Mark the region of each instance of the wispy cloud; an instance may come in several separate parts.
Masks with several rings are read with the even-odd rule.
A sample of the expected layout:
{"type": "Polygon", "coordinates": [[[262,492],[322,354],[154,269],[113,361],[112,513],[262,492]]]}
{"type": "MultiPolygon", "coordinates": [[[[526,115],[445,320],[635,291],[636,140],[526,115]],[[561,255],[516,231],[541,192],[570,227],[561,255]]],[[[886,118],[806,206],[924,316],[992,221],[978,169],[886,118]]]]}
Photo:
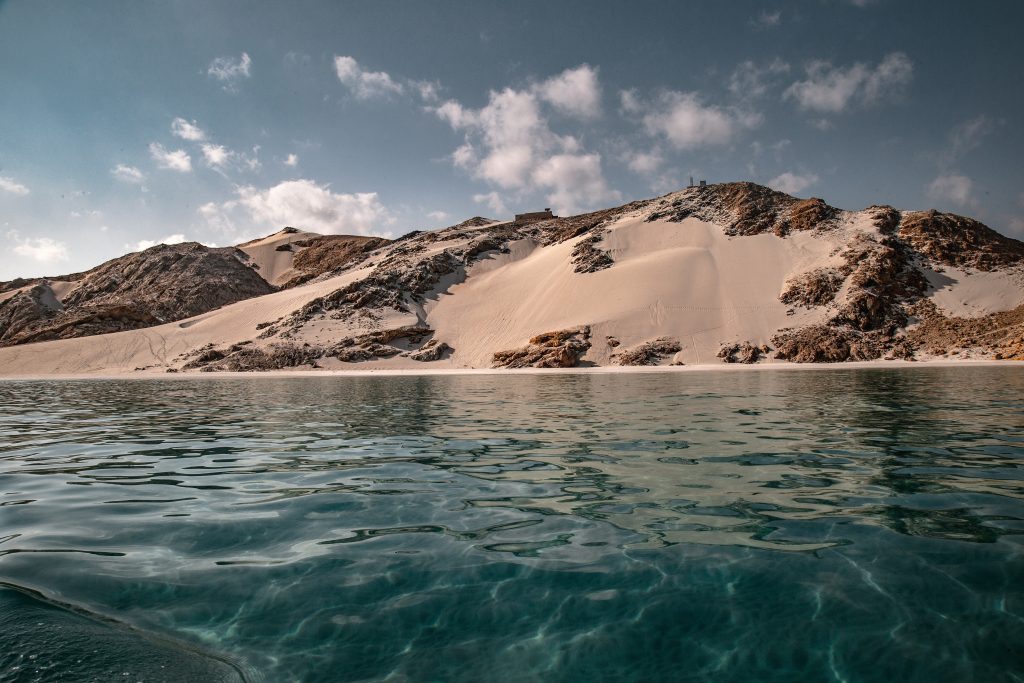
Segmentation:
{"type": "Polygon", "coordinates": [[[206,139],[206,133],[200,128],[194,120],[190,122],[183,118],[179,117],[172,120],[171,129],[172,134],[182,139],[189,141],[202,141],[206,139]]]}
{"type": "Polygon", "coordinates": [[[933,199],[950,203],[960,206],[970,206],[974,204],[972,193],[973,189],[973,181],[967,176],[956,173],[951,173],[938,176],[927,186],[927,193],[933,199]]]}
{"type": "Polygon", "coordinates": [[[728,88],[732,95],[741,100],[748,100],[763,97],[769,89],[776,85],[782,76],[790,71],[790,65],[778,57],[762,64],[749,60],[740,63],[730,76],[728,88]]]}
{"type": "Polygon", "coordinates": [[[688,150],[729,144],[741,131],[759,126],[762,117],[755,112],[732,107],[721,107],[705,102],[700,93],[688,92],[665,91],[652,101],[644,101],[633,91],[623,91],[620,95],[621,107],[624,112],[638,114],[648,134],[666,139],[671,145],[680,150],[688,150]]]}
{"type": "Polygon", "coordinates": [[[192,169],[191,158],[185,150],[168,150],[159,143],[154,142],[149,145],[150,155],[160,168],[171,170],[178,172],[185,173],[191,172],[192,169]]]}
{"type": "Polygon", "coordinates": [[[229,57],[219,57],[213,60],[208,67],[207,72],[208,76],[222,83],[223,89],[230,92],[236,91],[241,80],[249,78],[251,74],[251,67],[252,61],[247,53],[243,52],[239,58],[229,57]]]}
{"type": "Polygon", "coordinates": [[[778,191],[790,194],[797,194],[820,181],[818,175],[811,173],[801,174],[797,174],[790,172],[785,172],[774,178],[768,182],[768,186],[778,191]]]}
{"type": "Polygon", "coordinates": [[[783,94],[784,99],[794,100],[800,108],[816,112],[834,114],[843,112],[854,103],[871,104],[900,93],[913,79],[914,66],[908,56],[901,52],[892,52],[874,67],[859,62],[847,67],[835,67],[827,61],[813,61],[806,66],[806,79],[792,83],[783,94]]]}
{"type": "Polygon", "coordinates": [[[5,176],[0,176],[0,190],[17,195],[26,195],[30,193],[30,189],[24,185],[18,182],[13,178],[5,176]]]}
{"type": "Polygon", "coordinates": [[[335,72],[340,82],[344,85],[354,94],[356,98],[365,100],[403,94],[406,90],[401,83],[397,82],[386,72],[364,70],[352,56],[335,56],[334,61],[335,72]]]}
{"type": "Polygon", "coordinates": [[[495,191],[490,191],[492,192],[475,194],[473,197],[474,202],[481,204],[485,204],[499,216],[506,215],[507,209],[500,195],[495,191]]]}
{"type": "Polygon", "coordinates": [[[298,164],[299,158],[297,154],[289,153],[283,163],[287,166],[295,168],[298,164]]]}
{"type": "Polygon", "coordinates": [[[117,164],[110,172],[114,178],[122,182],[141,185],[145,180],[145,175],[141,170],[133,166],[122,164],[117,164]]]}

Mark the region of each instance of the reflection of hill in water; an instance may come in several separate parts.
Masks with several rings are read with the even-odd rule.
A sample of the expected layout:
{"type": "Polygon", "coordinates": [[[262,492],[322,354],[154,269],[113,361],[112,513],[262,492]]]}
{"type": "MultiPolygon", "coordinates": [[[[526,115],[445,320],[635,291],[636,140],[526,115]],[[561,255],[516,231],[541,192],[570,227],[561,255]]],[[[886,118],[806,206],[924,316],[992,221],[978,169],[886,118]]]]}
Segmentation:
{"type": "MultiPolygon", "coordinates": [[[[388,497],[387,505],[359,503],[343,523],[317,531],[321,543],[354,542],[390,533],[441,532],[489,549],[528,554],[565,545],[650,547],[684,542],[811,550],[845,543],[848,524],[882,525],[902,534],[991,542],[1007,531],[999,520],[1010,501],[1021,498],[1020,484],[1008,475],[1018,458],[1024,378],[1011,370],[929,368],[918,371],[799,371],[688,373],[684,374],[334,378],[98,383],[88,397],[70,395],[66,385],[44,384],[40,400],[51,400],[75,420],[95,410],[120,412],[119,450],[81,450],[45,472],[64,471],[77,483],[174,486],[175,508],[208,516],[211,500],[226,514],[257,514],[275,501],[321,494],[388,497]],[[961,411],[969,401],[972,427],[967,432],[961,411]]],[[[55,436],[56,441],[100,439],[109,415],[91,415],[95,431],[55,436]]],[[[282,551],[284,556],[317,550],[306,543],[282,551]]]]}

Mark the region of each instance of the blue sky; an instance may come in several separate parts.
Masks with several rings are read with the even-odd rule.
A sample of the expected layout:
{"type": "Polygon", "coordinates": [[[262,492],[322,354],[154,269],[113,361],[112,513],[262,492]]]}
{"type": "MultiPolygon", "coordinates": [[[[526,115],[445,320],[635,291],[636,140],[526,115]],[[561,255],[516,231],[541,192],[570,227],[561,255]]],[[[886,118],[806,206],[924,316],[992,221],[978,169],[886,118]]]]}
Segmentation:
{"type": "Polygon", "coordinates": [[[560,214],[610,206],[684,187],[690,176],[716,181],[747,179],[851,209],[882,202],[904,208],[934,207],[977,217],[999,231],[1024,239],[1024,77],[1024,3],[944,3],[891,0],[827,0],[800,2],[387,2],[79,2],[0,0],[0,249],[0,279],[72,272],[151,243],[189,239],[222,246],[293,225],[319,232],[393,234],[450,224],[476,214],[498,217],[551,205],[560,214]]]}

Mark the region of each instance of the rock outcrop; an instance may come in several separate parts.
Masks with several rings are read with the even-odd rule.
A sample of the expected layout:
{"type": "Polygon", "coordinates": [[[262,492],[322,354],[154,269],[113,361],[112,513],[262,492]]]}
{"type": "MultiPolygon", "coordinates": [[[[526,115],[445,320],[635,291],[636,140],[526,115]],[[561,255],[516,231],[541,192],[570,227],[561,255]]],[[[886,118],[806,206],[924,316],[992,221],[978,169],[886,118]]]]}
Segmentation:
{"type": "Polygon", "coordinates": [[[530,339],[526,346],[516,349],[496,352],[493,356],[493,367],[498,368],[562,368],[575,367],[581,358],[591,346],[589,325],[582,327],[540,334],[530,339]]]}
{"type": "Polygon", "coordinates": [[[682,347],[677,339],[666,337],[662,337],[642,343],[617,355],[615,359],[618,365],[625,366],[648,366],[659,365],[665,357],[680,351],[682,347]]]}
{"type": "Polygon", "coordinates": [[[763,358],[767,358],[772,349],[766,345],[755,345],[746,340],[745,342],[729,344],[723,346],[716,356],[721,359],[726,363],[734,363],[751,364],[756,363],[763,358]]]}
{"type": "Polygon", "coordinates": [[[40,308],[30,301],[38,301],[42,295],[39,285],[0,304],[0,343],[10,345],[107,333],[144,327],[194,316],[240,300],[270,293],[275,290],[244,262],[246,255],[234,248],[209,248],[195,242],[172,245],[160,245],[115,259],[79,276],[75,285],[63,299],[40,308]]]}

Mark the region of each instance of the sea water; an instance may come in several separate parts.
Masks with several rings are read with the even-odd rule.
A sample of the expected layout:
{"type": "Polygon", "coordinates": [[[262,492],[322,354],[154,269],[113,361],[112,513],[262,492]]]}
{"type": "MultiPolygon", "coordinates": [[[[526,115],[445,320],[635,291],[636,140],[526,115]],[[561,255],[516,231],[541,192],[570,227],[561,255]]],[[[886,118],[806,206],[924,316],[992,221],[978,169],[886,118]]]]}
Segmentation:
{"type": "Polygon", "coordinates": [[[1022,681],[1024,670],[1024,367],[921,369],[371,377],[288,377],[0,382],[0,681],[1022,681]]]}

